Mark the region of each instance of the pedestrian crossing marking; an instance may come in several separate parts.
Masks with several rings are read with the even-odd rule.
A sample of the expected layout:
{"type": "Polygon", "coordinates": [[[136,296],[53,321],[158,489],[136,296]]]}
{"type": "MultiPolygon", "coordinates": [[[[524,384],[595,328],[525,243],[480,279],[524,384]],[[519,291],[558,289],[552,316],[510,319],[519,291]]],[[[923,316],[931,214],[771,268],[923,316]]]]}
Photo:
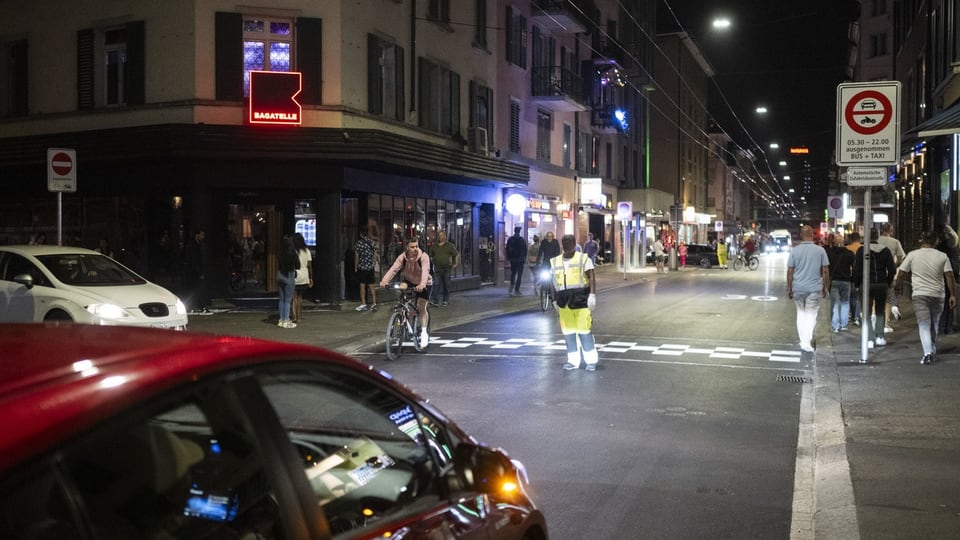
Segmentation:
{"type": "MultiPolygon", "coordinates": [[[[625,341],[612,341],[606,344],[600,343],[595,344],[598,352],[615,355],[620,355],[632,352],[645,352],[653,355],[677,357],[688,355],[701,355],[716,359],[746,359],[751,358],[776,362],[797,363],[801,362],[801,351],[775,349],[769,352],[759,351],[751,351],[741,347],[718,346],[714,347],[696,347],[689,345],[678,344],[642,345],[637,342],[625,341]]],[[[566,351],[565,339],[543,340],[531,338],[490,339],[482,337],[462,337],[451,339],[432,337],[430,342],[431,348],[450,349],[466,349],[472,347],[485,347],[490,349],[515,350],[566,351]]]]}

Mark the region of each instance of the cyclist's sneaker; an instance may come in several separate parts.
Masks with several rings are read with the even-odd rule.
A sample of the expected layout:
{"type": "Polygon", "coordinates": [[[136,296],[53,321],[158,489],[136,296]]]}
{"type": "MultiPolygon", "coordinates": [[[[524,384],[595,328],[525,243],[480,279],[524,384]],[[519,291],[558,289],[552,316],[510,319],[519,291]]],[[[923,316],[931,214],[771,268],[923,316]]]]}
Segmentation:
{"type": "Polygon", "coordinates": [[[370,307],[366,304],[362,304],[356,308],[356,311],[360,312],[361,311],[366,311],[370,309],[370,307]]]}
{"type": "Polygon", "coordinates": [[[284,328],[291,329],[296,328],[297,326],[297,324],[291,321],[285,321],[285,323],[284,328]]]}
{"type": "Polygon", "coordinates": [[[279,320],[277,324],[277,326],[282,328],[282,327],[286,326],[284,325],[285,321],[283,320],[279,320]]]}
{"type": "Polygon", "coordinates": [[[379,307],[378,304],[373,304],[370,308],[371,311],[378,311],[379,307]]]}
{"type": "Polygon", "coordinates": [[[429,342],[429,337],[428,333],[426,329],[422,329],[421,331],[420,340],[420,347],[423,348],[427,347],[427,346],[429,342]]]}

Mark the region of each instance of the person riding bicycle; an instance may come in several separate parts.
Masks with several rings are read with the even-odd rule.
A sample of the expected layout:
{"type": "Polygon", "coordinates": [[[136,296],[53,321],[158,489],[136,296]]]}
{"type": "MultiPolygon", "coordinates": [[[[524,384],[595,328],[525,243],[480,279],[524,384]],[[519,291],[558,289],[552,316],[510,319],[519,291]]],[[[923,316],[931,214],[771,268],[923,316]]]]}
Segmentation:
{"type": "Polygon", "coordinates": [[[756,250],[756,246],[754,242],[752,237],[747,237],[741,246],[740,250],[745,260],[749,261],[750,257],[754,254],[756,250]]]}
{"type": "Polygon", "coordinates": [[[429,316],[427,305],[433,283],[432,277],[430,273],[430,256],[419,248],[419,242],[417,238],[409,238],[406,242],[406,248],[404,253],[400,254],[384,275],[380,282],[380,287],[386,287],[397,273],[402,270],[402,280],[409,287],[415,288],[417,295],[417,309],[420,315],[421,323],[420,347],[426,347],[429,339],[428,332],[429,316]]]}

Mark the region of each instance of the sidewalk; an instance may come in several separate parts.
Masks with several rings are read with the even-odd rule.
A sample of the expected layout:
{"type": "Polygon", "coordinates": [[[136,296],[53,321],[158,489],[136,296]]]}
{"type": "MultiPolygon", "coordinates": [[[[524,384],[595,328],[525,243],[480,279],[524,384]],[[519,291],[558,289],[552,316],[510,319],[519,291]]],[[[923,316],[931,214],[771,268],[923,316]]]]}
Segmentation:
{"type": "MultiPolygon", "coordinates": [[[[904,319],[892,323],[894,330],[886,346],[870,350],[868,364],[860,364],[860,327],[852,326],[846,333],[832,334],[825,308],[818,323],[814,384],[803,385],[808,406],[801,411],[797,479],[793,539],[844,539],[960,538],[960,356],[956,355],[960,333],[939,338],[937,364],[920,366],[921,349],[911,303],[901,302],[904,319]]],[[[380,311],[355,313],[357,302],[343,302],[340,311],[307,307],[297,329],[283,330],[276,328],[277,312],[226,311],[210,316],[190,316],[190,329],[317,344],[348,354],[383,349],[384,330],[394,297],[390,291],[379,291],[380,311]]],[[[508,297],[506,286],[490,286],[453,293],[448,307],[431,307],[432,327],[437,330],[499,315],[538,308],[529,274],[524,275],[523,297],[508,297]]],[[[611,265],[597,269],[598,290],[605,291],[652,279],[671,279],[674,271],[659,277],[653,267],[624,274],[611,265]]],[[[213,308],[228,309],[230,305],[218,300],[213,308]]]]}

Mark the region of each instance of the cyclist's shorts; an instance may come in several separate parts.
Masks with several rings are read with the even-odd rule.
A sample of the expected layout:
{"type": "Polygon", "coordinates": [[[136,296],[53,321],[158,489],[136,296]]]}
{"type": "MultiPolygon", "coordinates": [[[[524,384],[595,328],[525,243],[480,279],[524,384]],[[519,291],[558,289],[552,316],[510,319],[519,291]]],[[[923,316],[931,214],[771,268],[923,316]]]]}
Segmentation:
{"type": "MultiPolygon", "coordinates": [[[[423,298],[429,300],[431,292],[433,286],[428,284],[423,291],[417,293],[417,298],[423,298]]],[[[415,289],[416,285],[415,285],[405,280],[404,281],[410,289],[415,289]]]]}
{"type": "Polygon", "coordinates": [[[571,334],[581,334],[590,333],[592,326],[592,319],[591,310],[584,308],[573,309],[564,307],[558,309],[559,319],[562,334],[566,335],[571,334]]]}

